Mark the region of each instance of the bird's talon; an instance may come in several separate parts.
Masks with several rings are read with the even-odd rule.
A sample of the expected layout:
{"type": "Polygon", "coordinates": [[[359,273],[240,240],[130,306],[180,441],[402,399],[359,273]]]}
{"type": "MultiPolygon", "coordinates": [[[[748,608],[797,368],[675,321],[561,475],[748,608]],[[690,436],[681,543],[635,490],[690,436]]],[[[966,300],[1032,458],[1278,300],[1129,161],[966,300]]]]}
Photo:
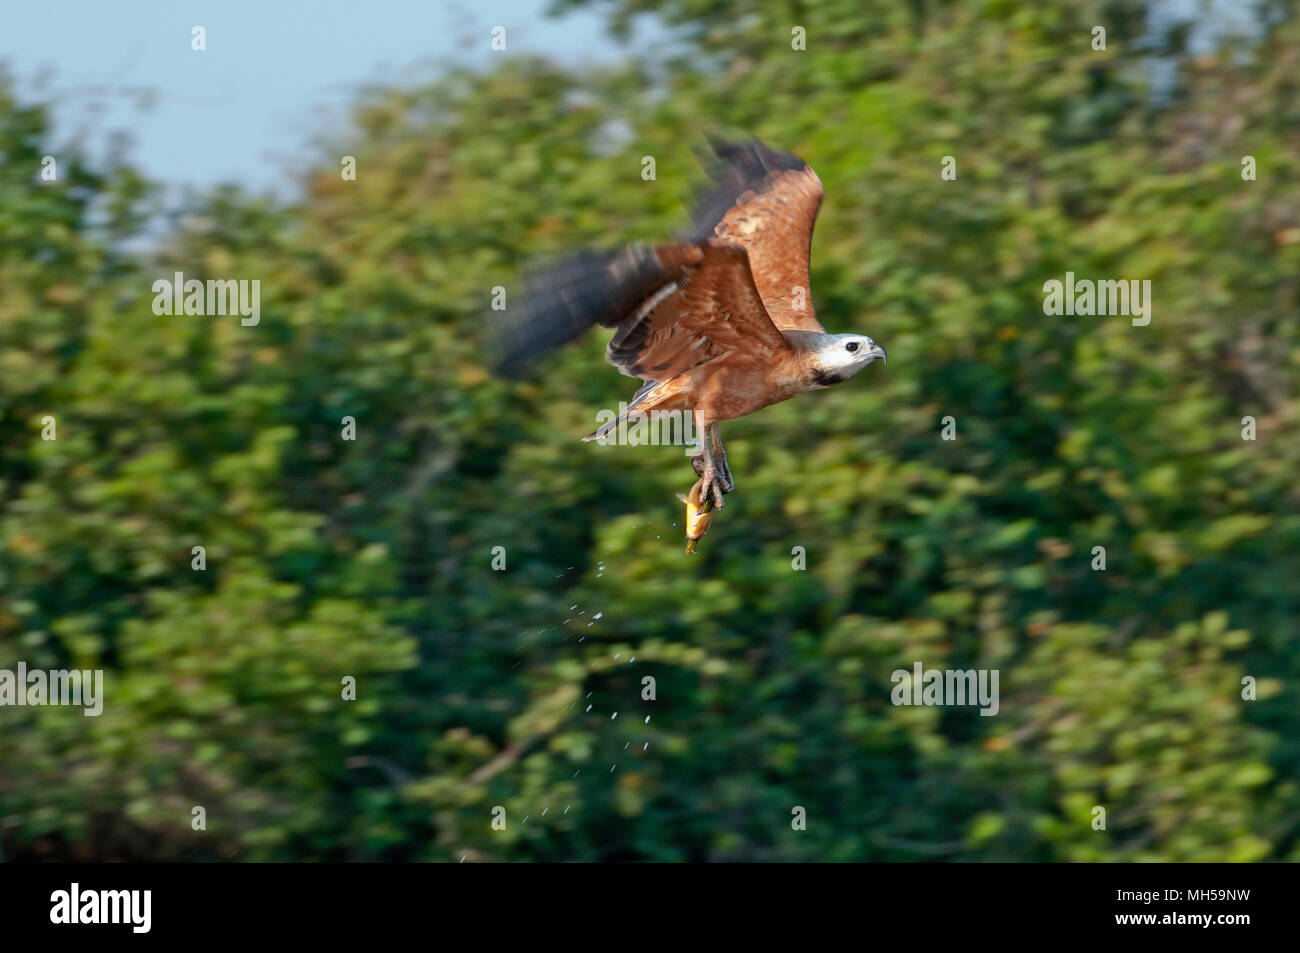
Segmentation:
{"type": "Polygon", "coordinates": [[[707,467],[701,475],[700,498],[703,501],[711,500],[715,509],[722,509],[724,505],[723,497],[726,491],[718,474],[707,467]]]}

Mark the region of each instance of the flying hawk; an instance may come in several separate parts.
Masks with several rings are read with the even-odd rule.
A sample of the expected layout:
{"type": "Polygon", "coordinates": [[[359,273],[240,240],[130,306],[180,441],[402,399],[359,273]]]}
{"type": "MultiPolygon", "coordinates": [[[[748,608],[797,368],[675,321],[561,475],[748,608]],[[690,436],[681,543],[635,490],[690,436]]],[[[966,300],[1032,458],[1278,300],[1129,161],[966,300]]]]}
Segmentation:
{"type": "Polygon", "coordinates": [[[700,478],[698,499],[723,507],[723,495],[735,489],[719,434],[719,422],[738,418],[801,393],[840,383],[887,352],[867,335],[827,333],[818,321],[811,302],[809,256],[813,227],[824,193],[819,177],[799,157],[774,151],[756,140],[718,146],[714,185],[694,214],[695,230],[681,242],[659,245],[633,244],[613,253],[583,253],[531,277],[525,285],[522,307],[498,326],[499,371],[517,374],[541,353],[572,340],[593,325],[617,329],[607,347],[607,360],[624,374],[645,380],[622,417],[605,424],[583,440],[604,437],[632,414],[677,410],[693,412],[701,447],[692,462],[700,478]]]}

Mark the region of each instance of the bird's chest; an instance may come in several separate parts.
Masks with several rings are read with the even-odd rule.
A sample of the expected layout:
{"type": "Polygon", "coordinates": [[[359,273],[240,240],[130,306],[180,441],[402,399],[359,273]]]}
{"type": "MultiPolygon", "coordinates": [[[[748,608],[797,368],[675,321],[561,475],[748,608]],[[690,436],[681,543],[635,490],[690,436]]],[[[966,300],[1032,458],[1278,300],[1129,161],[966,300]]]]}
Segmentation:
{"type": "Polygon", "coordinates": [[[715,419],[722,420],[741,417],[809,390],[816,386],[807,380],[807,374],[784,363],[776,365],[735,365],[719,368],[705,379],[697,390],[696,406],[715,419]]]}

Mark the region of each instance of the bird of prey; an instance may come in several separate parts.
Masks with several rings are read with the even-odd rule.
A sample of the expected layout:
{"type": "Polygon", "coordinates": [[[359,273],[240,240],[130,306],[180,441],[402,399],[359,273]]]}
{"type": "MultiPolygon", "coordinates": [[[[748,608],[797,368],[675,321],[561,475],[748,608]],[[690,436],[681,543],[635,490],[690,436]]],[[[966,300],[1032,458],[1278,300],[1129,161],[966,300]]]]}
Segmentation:
{"type": "Polygon", "coordinates": [[[819,178],[805,162],[754,140],[716,146],[715,181],[694,214],[694,231],[683,240],[660,245],[634,244],[613,253],[581,253],[531,277],[525,284],[521,308],[498,325],[499,371],[515,375],[544,351],[572,340],[593,325],[616,329],[607,347],[607,360],[624,374],[644,380],[624,414],[583,439],[602,438],[633,414],[675,410],[693,413],[700,447],[692,462],[699,478],[697,498],[719,508],[734,485],[719,434],[719,422],[738,418],[801,393],[839,384],[887,352],[865,334],[829,334],[816,319],[809,288],[811,235],[824,192],[819,178]]]}

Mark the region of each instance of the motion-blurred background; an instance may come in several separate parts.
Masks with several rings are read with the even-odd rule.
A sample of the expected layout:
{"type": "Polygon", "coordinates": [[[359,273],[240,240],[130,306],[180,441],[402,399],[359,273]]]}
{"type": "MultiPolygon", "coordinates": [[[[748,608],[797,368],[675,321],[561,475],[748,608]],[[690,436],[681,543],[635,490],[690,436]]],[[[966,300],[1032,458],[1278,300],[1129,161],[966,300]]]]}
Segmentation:
{"type": "Polygon", "coordinates": [[[213,5],[205,53],[190,48],[204,13],[124,4],[113,20],[139,43],[104,56],[103,87],[58,86],[87,74],[76,44],[114,44],[92,17],[30,7],[63,52],[49,82],[35,82],[27,42],[0,41],[0,420],[0,668],[103,668],[106,699],[98,719],[73,708],[0,708],[0,855],[7,860],[1293,860],[1299,858],[1300,397],[1300,22],[1294,2],[577,1],[547,19],[539,6],[381,3],[293,5],[303,42],[278,5],[213,5]],[[695,557],[685,556],[678,493],[695,479],[680,447],[598,447],[577,441],[636,387],[603,362],[604,335],[594,333],[523,383],[499,383],[484,369],[483,332],[495,286],[514,290],[522,265],[567,250],[679,234],[702,175],[691,150],[708,133],[751,133],[810,162],[828,193],[813,241],[813,301],[828,330],[868,333],[888,349],[889,364],[723,428],[737,488],[695,557]],[[357,37],[357,57],[337,56],[341,108],[298,148],[273,132],[311,36],[357,37]],[[892,705],[890,673],[915,664],[1000,671],[1000,711],[892,705]],[[1078,277],[1151,280],[1152,321],[1044,315],[1044,281],[1078,277]],[[154,315],[152,282],[184,277],[261,280],[261,319],[154,315]],[[81,126],[69,110],[140,85],[167,64],[137,115],[81,126]],[[227,99],[178,96],[201,68],[245,78],[238,123],[213,112],[227,99]],[[431,78],[362,81],[396,42],[431,78]],[[289,185],[256,164],[270,150],[289,185]]]}

